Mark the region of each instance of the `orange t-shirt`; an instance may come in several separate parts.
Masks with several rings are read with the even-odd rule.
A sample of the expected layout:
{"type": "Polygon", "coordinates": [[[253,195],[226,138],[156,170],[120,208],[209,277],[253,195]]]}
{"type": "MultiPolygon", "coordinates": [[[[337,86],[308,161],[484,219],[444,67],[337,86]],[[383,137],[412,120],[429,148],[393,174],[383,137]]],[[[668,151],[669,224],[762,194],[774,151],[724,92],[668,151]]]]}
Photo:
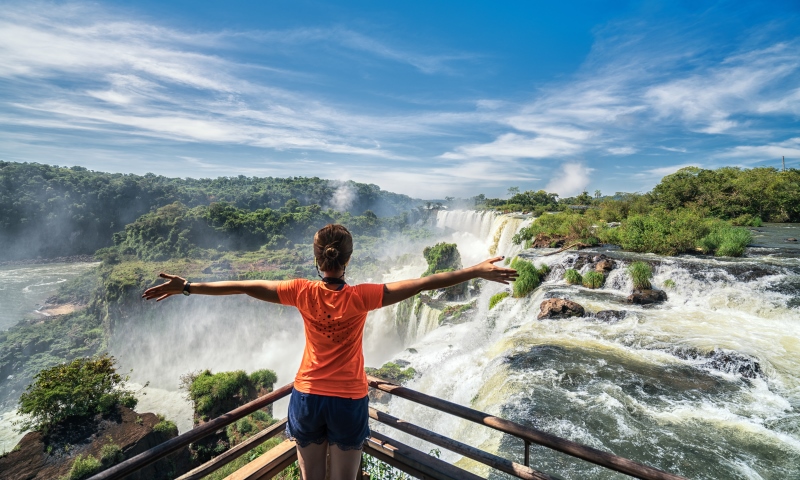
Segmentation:
{"type": "Polygon", "coordinates": [[[299,310],[304,321],[306,340],[303,358],[294,382],[294,388],[299,392],[356,399],[367,395],[368,388],[364,365],[362,342],[367,313],[382,306],[383,296],[383,284],[344,285],[340,290],[327,290],[322,282],[302,279],[279,282],[278,293],[281,304],[295,306],[299,310]]]}

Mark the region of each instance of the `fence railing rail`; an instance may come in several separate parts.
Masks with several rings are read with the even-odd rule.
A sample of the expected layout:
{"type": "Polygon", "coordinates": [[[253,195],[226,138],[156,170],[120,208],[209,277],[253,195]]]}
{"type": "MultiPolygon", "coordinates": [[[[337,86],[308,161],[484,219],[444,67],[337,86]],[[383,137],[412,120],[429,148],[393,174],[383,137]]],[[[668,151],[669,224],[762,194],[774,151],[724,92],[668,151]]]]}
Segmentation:
{"type": "MultiPolygon", "coordinates": [[[[369,415],[374,420],[524,480],[556,480],[552,475],[530,468],[530,444],[541,445],[562,453],[644,480],[687,480],[682,477],[609,453],[467,407],[416,391],[373,376],[368,376],[369,385],[373,388],[502,432],[520,439],[524,442],[524,465],[505,459],[371,408],[369,415]]],[[[293,389],[291,383],[267,394],[93,476],[88,480],[118,480],[228,426],[234,422],[289,395],[293,389]]],[[[374,431],[363,451],[407,473],[425,478],[480,478],[473,474],[421,452],[374,431]]],[[[197,480],[229,463],[269,439],[283,432],[287,423],[284,419],[202,465],[180,476],[177,480],[197,480]]],[[[282,453],[273,459],[269,456],[262,459],[252,472],[245,472],[247,466],[240,469],[244,479],[270,478],[295,458],[282,453]]]]}

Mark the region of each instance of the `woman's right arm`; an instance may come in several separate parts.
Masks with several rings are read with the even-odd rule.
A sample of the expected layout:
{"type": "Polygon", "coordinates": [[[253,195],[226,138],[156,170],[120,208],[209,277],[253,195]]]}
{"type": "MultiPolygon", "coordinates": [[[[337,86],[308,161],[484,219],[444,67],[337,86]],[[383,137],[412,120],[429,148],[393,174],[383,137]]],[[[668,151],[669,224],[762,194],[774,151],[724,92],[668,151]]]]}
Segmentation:
{"type": "MultiPolygon", "coordinates": [[[[191,283],[189,289],[190,295],[224,295],[245,294],[264,301],[275,303],[281,303],[277,292],[279,281],[253,280],[249,281],[227,281],[191,283]]],[[[162,273],[158,276],[167,280],[164,284],[147,289],[141,297],[147,300],[154,299],[160,301],[174,295],[182,294],[187,280],[179,276],[162,273]]]]}

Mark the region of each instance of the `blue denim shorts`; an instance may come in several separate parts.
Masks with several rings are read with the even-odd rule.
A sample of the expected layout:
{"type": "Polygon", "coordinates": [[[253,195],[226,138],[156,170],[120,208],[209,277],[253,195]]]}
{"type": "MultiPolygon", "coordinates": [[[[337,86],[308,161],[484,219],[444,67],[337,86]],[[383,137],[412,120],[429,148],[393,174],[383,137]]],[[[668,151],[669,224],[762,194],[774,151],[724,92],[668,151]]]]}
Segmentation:
{"type": "Polygon", "coordinates": [[[304,393],[293,389],[290,400],[286,432],[289,437],[295,440],[300,447],[305,447],[312,443],[321,444],[327,440],[330,444],[338,446],[341,450],[357,450],[362,448],[364,442],[370,435],[368,420],[369,398],[353,399],[304,393]]]}

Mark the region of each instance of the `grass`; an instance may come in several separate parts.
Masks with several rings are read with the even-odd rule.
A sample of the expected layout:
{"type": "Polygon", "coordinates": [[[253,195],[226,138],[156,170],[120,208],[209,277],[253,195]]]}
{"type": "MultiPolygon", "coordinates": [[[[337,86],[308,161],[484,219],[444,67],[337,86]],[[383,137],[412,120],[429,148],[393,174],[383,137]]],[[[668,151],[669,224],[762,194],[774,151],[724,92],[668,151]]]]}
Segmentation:
{"type": "Polygon", "coordinates": [[[492,309],[504,299],[510,296],[511,292],[505,291],[492,295],[489,302],[489,309],[491,310],[492,309]]]}
{"type": "Polygon", "coordinates": [[[653,276],[652,270],[649,264],[641,261],[637,261],[632,263],[628,266],[627,270],[633,281],[634,289],[641,290],[647,290],[652,288],[650,280],[653,276]]]}
{"type": "Polygon", "coordinates": [[[529,262],[518,257],[512,260],[510,267],[516,270],[518,274],[517,280],[513,282],[513,297],[518,298],[525,297],[538,288],[544,278],[551,271],[547,265],[543,265],[537,269],[532,262],[529,262]]]}
{"type": "Polygon", "coordinates": [[[160,421],[153,427],[153,431],[154,431],[168,435],[169,437],[173,437],[178,435],[178,429],[175,423],[169,420],[167,420],[161,415],[157,415],[160,421]]]}
{"type": "Polygon", "coordinates": [[[713,224],[708,234],[699,240],[698,245],[703,252],[707,254],[714,253],[715,256],[725,256],[738,257],[744,254],[746,246],[752,241],[752,235],[747,229],[743,228],[734,227],[725,222],[719,221],[713,224]]]}
{"type": "Polygon", "coordinates": [[[195,414],[205,419],[216,407],[229,401],[234,397],[245,399],[262,388],[270,389],[277,378],[275,373],[269,370],[259,370],[248,376],[243,370],[213,374],[208,370],[195,374],[188,375],[184,381],[195,409],[195,414]]]}
{"type": "Polygon", "coordinates": [[[583,286],[592,289],[594,289],[602,287],[605,281],[603,274],[595,271],[591,271],[584,274],[582,282],[583,286]]]}
{"type": "Polygon", "coordinates": [[[578,271],[574,269],[567,269],[564,274],[564,278],[567,284],[571,285],[582,284],[582,277],[578,271]]]}
{"type": "Polygon", "coordinates": [[[88,477],[99,471],[102,467],[101,461],[89,454],[85,457],[78,455],[75,459],[65,480],[80,480],[88,477]]]}
{"type": "Polygon", "coordinates": [[[366,373],[372,375],[401,384],[409,380],[413,379],[416,374],[416,370],[410,367],[404,369],[396,363],[392,362],[388,362],[379,368],[366,367],[365,369],[366,373]]]}
{"type": "Polygon", "coordinates": [[[100,460],[101,464],[105,467],[111,466],[123,460],[124,456],[122,450],[119,445],[113,443],[109,443],[102,446],[100,453],[101,456],[100,460]]]}
{"type": "Polygon", "coordinates": [[[670,279],[668,279],[663,282],[663,287],[666,288],[671,288],[669,289],[675,288],[676,284],[674,280],[670,279]]]}

